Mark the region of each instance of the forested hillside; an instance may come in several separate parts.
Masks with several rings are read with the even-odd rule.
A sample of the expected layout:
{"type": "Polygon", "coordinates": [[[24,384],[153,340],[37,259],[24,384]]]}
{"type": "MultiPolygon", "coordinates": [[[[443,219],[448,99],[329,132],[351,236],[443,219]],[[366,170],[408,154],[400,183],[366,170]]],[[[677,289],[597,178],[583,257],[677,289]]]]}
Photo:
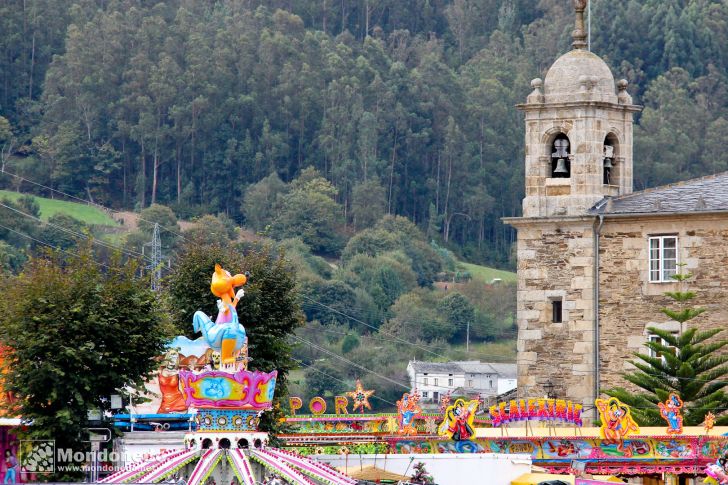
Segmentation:
{"type": "MultiPolygon", "coordinates": [[[[238,223],[253,227],[261,223],[269,186],[288,183],[312,166],[329,181],[328,197],[307,199],[304,192],[288,202],[337,213],[330,222],[344,238],[350,229],[373,224],[365,221],[373,200],[381,211],[409,218],[428,235],[470,259],[508,267],[513,233],[498,219],[519,214],[523,187],[522,118],[513,106],[525,99],[531,78],[542,76],[556,57],[567,50],[574,17],[569,0],[161,0],[85,0],[71,1],[11,0],[0,4],[0,146],[5,169],[68,193],[118,208],[142,209],[156,202],[171,206],[180,218],[222,212],[238,223]]],[[[593,50],[605,58],[617,76],[629,79],[634,100],[646,106],[635,132],[635,168],[637,189],[727,169],[728,153],[720,146],[727,137],[728,2],[705,0],[595,0],[592,8],[593,50]]],[[[0,188],[18,188],[18,179],[0,175],[0,188]]],[[[314,249],[339,254],[344,240],[314,249]]]]}

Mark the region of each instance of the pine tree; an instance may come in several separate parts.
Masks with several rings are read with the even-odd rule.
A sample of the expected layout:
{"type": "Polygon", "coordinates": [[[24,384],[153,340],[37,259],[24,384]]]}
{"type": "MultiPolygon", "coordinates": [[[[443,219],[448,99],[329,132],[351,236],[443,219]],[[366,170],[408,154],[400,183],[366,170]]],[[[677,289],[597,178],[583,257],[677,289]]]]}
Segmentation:
{"type": "MultiPolygon", "coordinates": [[[[704,308],[690,306],[689,302],[695,298],[695,292],[685,289],[685,282],[693,275],[680,272],[672,277],[682,285],[679,291],[664,293],[677,304],[674,308],[662,308],[661,312],[674,321],[678,322],[684,331],[677,334],[649,326],[648,331],[662,339],[646,343],[652,355],[636,353],[632,363],[637,370],[623,374],[624,378],[645,392],[636,392],[619,387],[604,392],[608,395],[614,397],[631,406],[637,422],[645,426],[658,426],[665,423],[656,404],[666,401],[671,392],[677,393],[684,402],[683,413],[685,426],[700,425],[708,411],[720,412],[728,408],[728,395],[724,389],[728,383],[724,378],[728,372],[728,355],[720,351],[728,344],[728,340],[714,339],[723,329],[701,330],[695,326],[686,330],[685,324],[705,312],[704,308]]],[[[728,414],[717,418],[717,423],[728,423],[728,414]]]]}

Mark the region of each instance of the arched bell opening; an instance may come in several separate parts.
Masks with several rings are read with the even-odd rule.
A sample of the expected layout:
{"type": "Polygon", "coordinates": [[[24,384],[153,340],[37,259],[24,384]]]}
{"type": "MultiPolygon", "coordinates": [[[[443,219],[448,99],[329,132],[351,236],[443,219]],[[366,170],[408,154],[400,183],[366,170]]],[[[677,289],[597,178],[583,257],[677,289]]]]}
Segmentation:
{"type": "Polygon", "coordinates": [[[603,185],[618,185],[618,177],[616,160],[619,155],[619,145],[617,136],[610,132],[605,138],[603,146],[603,159],[602,163],[603,171],[603,185]]]}
{"type": "Polygon", "coordinates": [[[571,144],[569,138],[563,133],[559,133],[554,138],[551,144],[551,178],[570,178],[571,173],[570,160],[569,156],[571,152],[571,144]]]}
{"type": "Polygon", "coordinates": [[[261,448],[262,446],[262,441],[259,439],[255,439],[254,443],[254,447],[257,449],[261,448]]]}
{"type": "Polygon", "coordinates": [[[201,444],[202,449],[210,449],[212,446],[212,440],[209,438],[205,438],[202,442],[202,446],[201,444]]]}
{"type": "Polygon", "coordinates": [[[249,447],[249,443],[247,439],[243,438],[242,438],[237,441],[237,447],[241,449],[248,449],[249,447]]]}
{"type": "Polygon", "coordinates": [[[231,443],[229,439],[228,438],[224,438],[220,440],[218,447],[221,449],[230,449],[231,447],[231,443]]]}

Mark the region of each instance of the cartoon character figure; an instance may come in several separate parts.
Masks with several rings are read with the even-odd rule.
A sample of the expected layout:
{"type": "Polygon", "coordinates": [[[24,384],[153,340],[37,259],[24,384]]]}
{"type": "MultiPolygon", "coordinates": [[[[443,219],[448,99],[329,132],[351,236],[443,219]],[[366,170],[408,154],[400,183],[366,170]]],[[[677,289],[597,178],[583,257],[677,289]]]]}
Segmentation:
{"type": "Polygon", "coordinates": [[[554,442],[549,441],[547,444],[549,449],[549,453],[554,454],[562,458],[568,457],[574,455],[576,455],[579,450],[575,444],[568,440],[560,440],[555,447],[554,442]]]}
{"type": "Polygon", "coordinates": [[[178,365],[179,367],[179,352],[175,349],[169,349],[165,357],[165,365],[159,370],[158,377],[159,386],[162,397],[157,413],[164,414],[164,413],[183,412],[187,412],[187,405],[184,397],[180,389],[180,383],[178,365]]]}
{"type": "Polygon", "coordinates": [[[676,393],[671,393],[665,403],[658,403],[661,415],[668,423],[667,433],[671,435],[677,434],[681,434],[683,430],[683,418],[681,414],[681,410],[683,406],[683,402],[676,393]]]}
{"type": "Polygon", "coordinates": [[[17,459],[9,449],[6,449],[4,454],[6,471],[3,483],[8,484],[15,484],[17,480],[18,464],[17,459]]]}
{"type": "Polygon", "coordinates": [[[422,412],[422,411],[418,403],[419,399],[419,395],[416,390],[411,393],[404,393],[401,400],[397,401],[399,433],[411,435],[418,433],[414,425],[414,419],[416,415],[422,412]]]}
{"type": "Polygon", "coordinates": [[[445,417],[439,428],[439,434],[450,438],[456,441],[462,441],[470,439],[474,434],[472,426],[476,411],[480,403],[479,400],[472,400],[467,403],[462,399],[457,399],[454,404],[448,407],[445,413],[445,417]]]}
{"type": "Polygon", "coordinates": [[[600,431],[605,444],[610,444],[621,443],[628,435],[639,433],[639,427],[631,416],[631,412],[629,407],[616,398],[612,397],[606,400],[604,399],[597,399],[595,403],[600,414],[600,418],[602,423],[600,431]]]}
{"type": "Polygon", "coordinates": [[[248,280],[248,275],[238,274],[233,276],[216,263],[210,286],[212,294],[218,297],[218,314],[214,323],[204,312],[198,311],[193,315],[193,327],[196,332],[201,331],[209,346],[221,353],[221,365],[234,367],[237,355],[246,342],[246,334],[243,326],[239,323],[236,308],[237,303],[244,295],[244,289],[239,289],[236,294],[233,288],[245,285],[248,280]]]}

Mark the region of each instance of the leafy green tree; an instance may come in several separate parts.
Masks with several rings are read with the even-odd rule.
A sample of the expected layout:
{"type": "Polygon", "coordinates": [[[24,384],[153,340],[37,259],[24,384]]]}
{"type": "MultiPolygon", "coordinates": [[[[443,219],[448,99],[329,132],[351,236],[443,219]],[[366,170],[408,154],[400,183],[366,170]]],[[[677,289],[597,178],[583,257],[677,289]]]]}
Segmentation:
{"type": "Polygon", "coordinates": [[[4,241],[0,240],[0,274],[11,274],[9,273],[17,274],[25,263],[27,259],[26,253],[20,249],[9,244],[4,241]]]}
{"type": "Polygon", "coordinates": [[[438,308],[449,325],[455,329],[453,338],[461,342],[465,339],[468,326],[474,324],[476,314],[475,307],[460,293],[454,291],[447,294],[438,304],[438,308]]]}
{"type": "MultiPolygon", "coordinates": [[[[24,419],[33,423],[24,433],[31,439],[55,439],[57,448],[70,448],[76,451],[87,451],[88,411],[94,409],[108,410],[110,395],[119,393],[129,386],[140,388],[155,366],[154,358],[162,353],[171,331],[164,303],[148,288],[148,281],[137,277],[139,268],[135,261],[125,261],[114,255],[101,266],[92,252],[90,243],[86,243],[77,249],[78,257],[64,259],[59,252],[32,258],[18,276],[4,277],[0,282],[0,307],[3,317],[0,327],[0,334],[6,349],[4,356],[7,389],[18,398],[19,411],[24,419]]],[[[79,478],[70,472],[66,475],[59,471],[53,478],[79,478]]]]}
{"type": "Polygon", "coordinates": [[[182,232],[182,236],[186,239],[191,240],[199,244],[212,244],[221,246],[225,246],[231,243],[235,236],[235,231],[230,228],[225,222],[218,217],[209,214],[203,216],[196,220],[194,226],[182,232]]]}
{"type": "Polygon", "coordinates": [[[142,210],[139,215],[138,230],[126,236],[126,244],[133,247],[138,251],[141,252],[143,245],[151,242],[153,235],[154,224],[158,223],[160,227],[160,237],[163,249],[168,250],[175,246],[178,242],[181,231],[176,216],[171,208],[158,204],[153,204],[142,210]]]}
{"type": "Polygon", "coordinates": [[[275,212],[279,205],[279,197],[283,195],[287,189],[286,184],[278,177],[277,173],[273,172],[268,176],[256,183],[246,189],[243,207],[243,212],[245,216],[247,225],[257,231],[263,231],[275,218],[275,212]]]}
{"type": "Polygon", "coordinates": [[[361,254],[372,256],[376,256],[383,253],[397,250],[402,244],[402,239],[400,235],[380,228],[373,228],[360,231],[350,239],[342,252],[341,259],[348,262],[354,255],[361,254]]]}
{"type": "Polygon", "coordinates": [[[277,246],[285,252],[286,258],[290,260],[302,279],[306,274],[312,277],[330,278],[332,273],[332,266],[323,258],[312,253],[310,247],[298,238],[292,239],[285,239],[279,242],[277,246]]]}
{"type": "MultiPolygon", "coordinates": [[[[728,356],[720,351],[728,344],[728,340],[714,338],[723,331],[719,328],[704,331],[696,327],[686,329],[678,334],[650,327],[649,332],[660,337],[661,341],[650,341],[646,345],[655,356],[637,353],[632,363],[637,370],[623,374],[623,378],[641,390],[637,392],[620,387],[605,391],[607,395],[619,398],[623,402],[631,406],[637,422],[646,426],[657,426],[663,424],[657,404],[666,401],[671,392],[677,393],[684,403],[683,412],[685,426],[696,426],[702,422],[707,412],[725,409],[728,405],[728,393],[724,390],[728,383],[724,378],[728,373],[728,356]]],[[[661,309],[662,313],[685,328],[687,323],[705,312],[704,308],[689,306],[690,301],[696,297],[695,292],[682,288],[678,291],[667,292],[666,296],[676,303],[676,307],[661,309]]],[[[693,275],[686,273],[678,273],[672,277],[682,284],[693,275]]],[[[728,423],[728,416],[718,416],[717,423],[728,423]]]]}
{"type": "Polygon", "coordinates": [[[371,178],[354,186],[352,192],[352,207],[351,209],[354,225],[357,229],[361,229],[373,226],[386,212],[386,195],[384,187],[375,179],[371,178]]]}
{"type": "Polygon", "coordinates": [[[436,293],[420,289],[400,296],[390,310],[392,317],[381,327],[387,332],[409,341],[423,340],[428,342],[439,339],[447,341],[454,335],[456,328],[452,323],[444,319],[437,307],[436,293]]]}
{"type": "Polygon", "coordinates": [[[360,346],[360,339],[354,334],[348,333],[342,341],[341,348],[342,354],[346,355],[356,348],[360,346]]]}
{"type": "MultiPolygon", "coordinates": [[[[287,395],[287,374],[294,366],[287,337],[304,321],[296,289],[296,276],[283,254],[273,254],[267,248],[244,251],[241,246],[225,247],[189,243],[182,248],[176,262],[164,285],[171,302],[171,309],[178,332],[193,337],[192,318],[195,311],[200,310],[210,315],[217,314],[216,299],[210,292],[210,281],[216,263],[232,273],[250,271],[250,279],[245,288],[245,295],[238,304],[237,312],[249,338],[249,354],[252,359],[250,365],[253,369],[267,371],[277,369],[279,373],[276,388],[276,404],[287,395]]],[[[263,421],[267,429],[276,429],[276,418],[267,412],[263,421]]]]}
{"type": "Polygon", "coordinates": [[[48,224],[44,225],[39,231],[39,238],[45,242],[50,244],[57,248],[66,249],[76,245],[80,239],[84,239],[83,235],[90,235],[88,226],[83,222],[69,215],[61,213],[56,213],[48,219],[48,224]]]}
{"type": "Polygon", "coordinates": [[[416,274],[411,270],[411,262],[402,253],[387,253],[374,257],[369,257],[365,255],[357,255],[347,264],[342,275],[343,280],[350,283],[351,287],[364,289],[382,309],[387,309],[401,295],[415,288],[417,284],[416,274]]]}
{"type": "Polygon", "coordinates": [[[353,289],[347,284],[341,281],[335,280],[326,281],[314,278],[308,280],[306,285],[300,289],[304,297],[303,304],[306,316],[309,321],[316,320],[326,325],[344,325],[349,327],[352,323],[347,316],[351,306],[351,302],[355,300],[356,296],[353,289]]]}
{"type": "Polygon", "coordinates": [[[280,239],[295,237],[300,237],[313,251],[331,254],[339,251],[343,244],[343,239],[340,233],[343,221],[342,208],[334,199],[337,193],[336,188],[313,169],[302,172],[301,176],[292,182],[290,192],[282,197],[280,210],[273,223],[271,234],[280,239]]]}

